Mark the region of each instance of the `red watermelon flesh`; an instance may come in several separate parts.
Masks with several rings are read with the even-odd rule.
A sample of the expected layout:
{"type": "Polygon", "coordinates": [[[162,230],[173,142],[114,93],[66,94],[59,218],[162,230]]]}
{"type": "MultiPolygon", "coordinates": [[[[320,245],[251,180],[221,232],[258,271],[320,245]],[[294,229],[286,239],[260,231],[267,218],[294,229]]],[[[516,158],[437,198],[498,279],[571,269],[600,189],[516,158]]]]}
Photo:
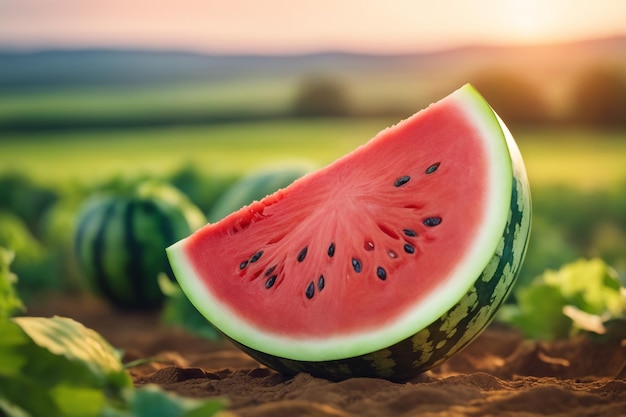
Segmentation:
{"type": "Polygon", "coordinates": [[[384,130],[360,148],[320,170],[300,178],[290,186],[245,207],[214,224],[210,224],[168,249],[169,258],[183,290],[194,304],[216,327],[238,343],[257,351],[293,360],[322,361],[353,357],[387,347],[417,333],[447,312],[467,293],[496,252],[508,219],[513,185],[513,166],[510,148],[496,116],[471,86],[467,86],[394,126],[384,130]]]}

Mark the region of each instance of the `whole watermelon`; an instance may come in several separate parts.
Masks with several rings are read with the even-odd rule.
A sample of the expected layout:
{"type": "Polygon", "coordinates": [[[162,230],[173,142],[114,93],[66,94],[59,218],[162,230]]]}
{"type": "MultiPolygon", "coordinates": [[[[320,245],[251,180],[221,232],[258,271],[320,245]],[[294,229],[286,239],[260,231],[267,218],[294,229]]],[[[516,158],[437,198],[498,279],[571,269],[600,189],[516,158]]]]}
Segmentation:
{"type": "Polygon", "coordinates": [[[162,272],[173,277],[164,249],[172,243],[203,226],[206,221],[203,213],[178,190],[167,184],[148,181],[143,181],[137,184],[96,194],[87,199],[79,211],[74,236],[74,250],[78,266],[82,274],[96,291],[118,307],[129,309],[149,309],[161,306],[164,296],[158,284],[157,276],[162,272]]]}

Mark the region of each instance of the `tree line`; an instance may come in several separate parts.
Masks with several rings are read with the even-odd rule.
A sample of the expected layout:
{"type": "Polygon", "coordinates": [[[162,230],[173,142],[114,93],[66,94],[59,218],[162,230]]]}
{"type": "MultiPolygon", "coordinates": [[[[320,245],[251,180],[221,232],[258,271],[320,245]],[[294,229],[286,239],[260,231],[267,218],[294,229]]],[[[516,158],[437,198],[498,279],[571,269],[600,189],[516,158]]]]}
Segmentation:
{"type": "MultiPolygon", "coordinates": [[[[569,88],[563,109],[556,113],[549,105],[542,87],[515,71],[496,69],[481,72],[471,77],[470,81],[509,125],[565,125],[600,128],[617,128],[626,127],[626,70],[616,65],[592,65],[580,73],[569,88]]],[[[293,103],[293,115],[297,117],[333,117],[362,116],[355,111],[351,103],[349,91],[341,81],[331,76],[314,76],[302,80],[293,103]]]]}

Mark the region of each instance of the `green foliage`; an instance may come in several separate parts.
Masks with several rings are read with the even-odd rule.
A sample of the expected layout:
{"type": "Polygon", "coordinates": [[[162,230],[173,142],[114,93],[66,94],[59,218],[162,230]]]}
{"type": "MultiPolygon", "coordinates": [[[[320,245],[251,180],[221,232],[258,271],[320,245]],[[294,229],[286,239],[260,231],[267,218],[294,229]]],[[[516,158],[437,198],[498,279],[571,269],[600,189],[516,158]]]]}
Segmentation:
{"type": "Polygon", "coordinates": [[[43,246],[41,242],[31,233],[24,220],[14,213],[0,211],[0,245],[14,252],[15,258],[13,269],[20,277],[18,288],[22,295],[28,297],[42,290],[59,289],[62,285],[62,280],[56,272],[55,264],[56,260],[43,246]]]}
{"type": "Polygon", "coordinates": [[[179,417],[212,416],[226,405],[222,400],[199,401],[179,397],[165,392],[155,386],[150,386],[134,389],[131,379],[120,361],[119,354],[96,332],[71,319],[59,317],[49,318],[21,317],[10,320],[0,320],[0,334],[4,335],[0,341],[0,411],[10,417],[34,417],[38,416],[59,417],[87,417],[91,416],[116,417],[181,416],[179,417]]]}
{"type": "MultiPolygon", "coordinates": [[[[537,276],[547,269],[556,269],[566,263],[570,262],[580,256],[581,252],[568,238],[566,230],[558,224],[553,223],[542,213],[538,210],[534,210],[531,228],[530,239],[527,250],[526,257],[515,287],[522,287],[527,285],[537,276]]],[[[511,297],[511,301],[515,299],[514,292],[511,297]]]]}
{"type": "Polygon", "coordinates": [[[541,90],[531,82],[515,72],[502,69],[491,69],[475,75],[469,80],[503,119],[508,125],[533,124],[544,123],[549,120],[550,116],[541,90]]]}
{"type": "Polygon", "coordinates": [[[607,127],[626,126],[626,74],[617,66],[601,66],[595,65],[582,72],[572,89],[568,102],[571,103],[569,118],[571,123],[600,127],[607,127]]]}
{"type": "Polygon", "coordinates": [[[24,308],[13,286],[17,277],[10,272],[11,253],[0,247],[0,336],[0,415],[10,417],[91,417],[196,417],[213,415],[225,407],[225,402],[219,399],[202,401],[183,398],[167,393],[155,386],[147,386],[136,390],[129,375],[120,360],[120,353],[96,332],[71,319],[62,317],[43,318],[39,317],[8,317],[24,308]]]}
{"type": "Polygon", "coordinates": [[[25,222],[19,217],[11,212],[5,211],[0,211],[0,241],[0,245],[6,247],[22,256],[29,261],[37,260],[41,255],[42,249],[38,240],[32,235],[25,222]]]}
{"type": "Polygon", "coordinates": [[[300,117],[318,117],[323,116],[327,117],[346,116],[351,113],[350,105],[347,93],[343,85],[338,81],[328,77],[318,76],[304,79],[296,96],[293,106],[293,115],[300,117]]]}
{"type": "Polygon", "coordinates": [[[130,395],[127,396],[128,408],[123,410],[115,409],[110,407],[104,410],[101,417],[209,417],[217,414],[226,406],[226,402],[220,399],[206,400],[200,400],[189,398],[180,397],[166,392],[155,385],[147,385],[135,391],[127,391],[130,395]]]}
{"type": "Polygon", "coordinates": [[[15,285],[17,281],[17,276],[11,272],[10,265],[13,259],[14,253],[0,246],[0,321],[4,320],[18,312],[24,310],[25,308],[15,289],[15,285]]]}
{"type": "Polygon", "coordinates": [[[19,215],[31,232],[37,234],[39,218],[42,214],[58,197],[58,193],[54,190],[48,187],[40,185],[29,175],[23,172],[8,172],[0,177],[0,211],[10,212],[19,215]]]}
{"type": "Polygon", "coordinates": [[[165,274],[159,274],[159,285],[166,298],[162,313],[162,321],[168,325],[181,327],[192,333],[207,339],[212,340],[221,338],[221,335],[194,306],[189,300],[179,286],[171,281],[165,274]]]}
{"type": "Polygon", "coordinates": [[[621,284],[617,273],[603,261],[597,258],[589,260],[579,260],[565,265],[557,271],[547,270],[528,285],[516,290],[517,306],[507,306],[503,311],[500,318],[521,329],[528,338],[549,340],[569,337],[582,330],[603,334],[606,330],[605,323],[615,320],[626,319],[626,289],[621,284]]]}
{"type": "Polygon", "coordinates": [[[20,317],[10,320],[0,321],[1,333],[3,337],[0,343],[0,383],[3,401],[18,407],[33,416],[97,416],[107,403],[116,404],[122,402],[121,393],[124,388],[132,387],[132,382],[123,367],[115,350],[95,332],[70,319],[57,317],[53,318],[20,317]]]}
{"type": "MultiPolygon", "coordinates": [[[[84,283],[80,274],[73,251],[73,238],[75,230],[75,222],[80,206],[84,199],[86,191],[78,189],[64,190],[59,199],[44,212],[40,220],[41,228],[41,242],[48,255],[53,262],[53,271],[59,282],[59,290],[67,292],[76,292],[84,289],[84,283]]],[[[39,291],[46,288],[38,287],[39,291]]]]}
{"type": "Polygon", "coordinates": [[[626,280],[626,196],[623,192],[625,183],[614,188],[598,190],[580,190],[573,187],[534,187],[533,192],[533,222],[527,255],[517,284],[518,288],[526,285],[546,269],[557,269],[562,265],[582,257],[590,258],[599,257],[615,268],[622,277],[626,280]]]}

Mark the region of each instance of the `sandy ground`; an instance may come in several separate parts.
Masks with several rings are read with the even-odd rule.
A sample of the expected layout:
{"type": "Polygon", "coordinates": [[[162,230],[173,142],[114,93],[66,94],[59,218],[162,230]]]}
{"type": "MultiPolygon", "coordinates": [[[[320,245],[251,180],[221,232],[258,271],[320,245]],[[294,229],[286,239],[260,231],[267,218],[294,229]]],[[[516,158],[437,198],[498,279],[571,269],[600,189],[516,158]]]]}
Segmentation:
{"type": "Polygon", "coordinates": [[[242,416],[532,416],[626,416],[626,340],[600,344],[584,338],[547,343],[524,340],[517,332],[493,324],[471,345],[446,363],[408,382],[400,384],[378,379],[356,378],[340,382],[332,382],[305,374],[288,377],[265,368],[225,341],[213,342],[195,337],[180,329],[162,326],[156,314],[117,312],[92,299],[51,299],[36,308],[30,307],[29,315],[60,315],[74,318],[98,331],[116,347],[125,350],[125,361],[153,357],[155,360],[130,370],[136,385],[157,384],[170,391],[190,397],[220,397],[229,399],[229,411],[242,416]]]}

